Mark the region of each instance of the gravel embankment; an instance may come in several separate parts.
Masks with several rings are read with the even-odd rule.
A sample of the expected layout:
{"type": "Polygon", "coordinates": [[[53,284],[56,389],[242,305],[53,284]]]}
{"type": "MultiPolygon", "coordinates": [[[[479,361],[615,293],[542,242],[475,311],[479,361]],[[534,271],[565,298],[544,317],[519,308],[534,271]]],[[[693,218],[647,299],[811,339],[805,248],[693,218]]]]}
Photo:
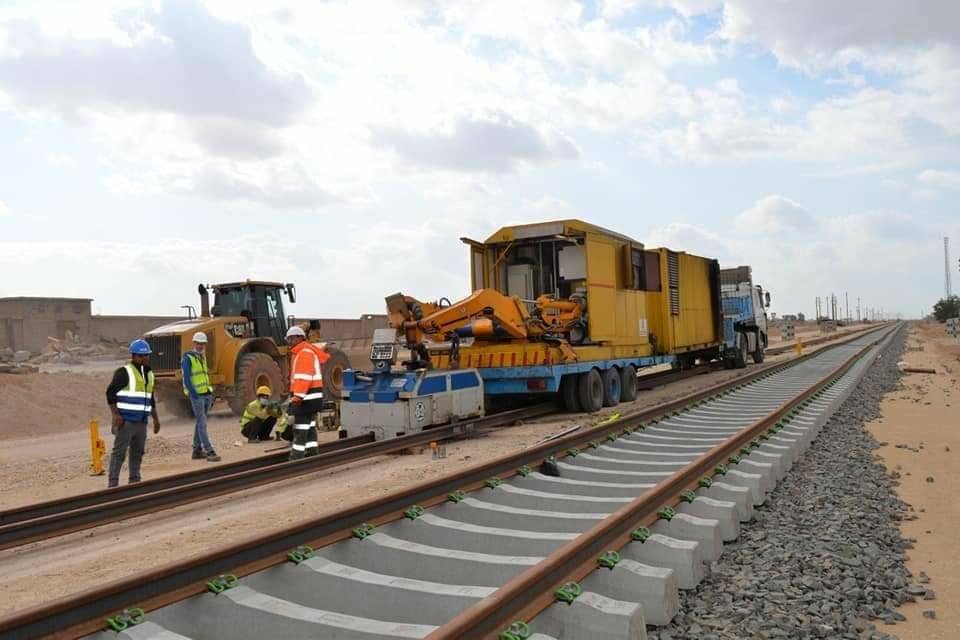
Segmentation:
{"type": "Polygon", "coordinates": [[[901,331],[801,459],[777,488],[766,505],[756,510],[756,520],[743,526],[739,540],[725,546],[723,555],[697,590],[682,593],[681,610],[670,626],[650,631],[651,640],[676,640],[681,638],[718,639],[817,638],[883,639],[895,637],[895,622],[904,618],[895,609],[899,604],[922,596],[927,586],[915,584],[904,563],[904,554],[915,542],[902,537],[897,522],[910,516],[910,507],[893,495],[897,481],[874,456],[878,443],[864,428],[864,422],[878,417],[880,395],[897,388],[899,377],[896,364],[903,349],[906,332],[901,331]]]}

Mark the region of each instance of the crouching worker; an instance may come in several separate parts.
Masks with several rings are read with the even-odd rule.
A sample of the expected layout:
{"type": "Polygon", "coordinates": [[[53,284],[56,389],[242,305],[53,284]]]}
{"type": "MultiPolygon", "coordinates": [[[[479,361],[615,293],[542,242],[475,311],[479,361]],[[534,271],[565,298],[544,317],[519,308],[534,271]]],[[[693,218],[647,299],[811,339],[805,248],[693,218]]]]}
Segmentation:
{"type": "Polygon", "coordinates": [[[278,402],[271,400],[272,391],[268,386],[262,386],[257,389],[257,398],[246,405],[240,421],[242,434],[251,443],[261,441],[269,441],[271,437],[271,432],[276,425],[278,434],[285,432],[287,425],[286,418],[278,402]]]}

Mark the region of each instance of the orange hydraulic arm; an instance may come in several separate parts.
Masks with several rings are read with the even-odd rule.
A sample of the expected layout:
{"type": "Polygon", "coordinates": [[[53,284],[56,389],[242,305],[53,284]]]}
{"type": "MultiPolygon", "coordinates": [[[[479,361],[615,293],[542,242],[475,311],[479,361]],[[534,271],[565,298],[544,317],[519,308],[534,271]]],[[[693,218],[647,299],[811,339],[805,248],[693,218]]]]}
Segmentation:
{"type": "Polygon", "coordinates": [[[387,298],[388,317],[391,326],[403,333],[407,344],[420,344],[426,339],[436,342],[447,340],[456,331],[475,337],[497,337],[523,339],[530,335],[529,329],[530,317],[524,305],[516,298],[504,295],[492,289],[480,289],[461,301],[443,304],[443,299],[437,303],[422,303],[408,296],[396,294],[387,298]]]}

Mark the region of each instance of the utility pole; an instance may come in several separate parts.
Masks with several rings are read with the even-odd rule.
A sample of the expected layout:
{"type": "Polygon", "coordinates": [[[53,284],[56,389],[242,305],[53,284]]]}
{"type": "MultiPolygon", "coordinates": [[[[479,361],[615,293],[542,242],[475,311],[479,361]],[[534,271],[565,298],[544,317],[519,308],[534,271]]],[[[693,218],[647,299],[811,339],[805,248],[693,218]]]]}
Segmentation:
{"type": "Polygon", "coordinates": [[[845,292],[845,308],[846,312],[845,315],[845,319],[848,323],[850,321],[849,304],[849,297],[848,292],[845,292]]]}
{"type": "Polygon", "coordinates": [[[951,273],[949,266],[950,262],[949,257],[949,237],[944,237],[944,255],[945,277],[945,294],[946,298],[950,298],[952,296],[951,273]]]}
{"type": "Polygon", "coordinates": [[[857,321],[860,322],[861,320],[861,301],[860,297],[857,297],[857,304],[856,308],[857,314],[857,321]]]}

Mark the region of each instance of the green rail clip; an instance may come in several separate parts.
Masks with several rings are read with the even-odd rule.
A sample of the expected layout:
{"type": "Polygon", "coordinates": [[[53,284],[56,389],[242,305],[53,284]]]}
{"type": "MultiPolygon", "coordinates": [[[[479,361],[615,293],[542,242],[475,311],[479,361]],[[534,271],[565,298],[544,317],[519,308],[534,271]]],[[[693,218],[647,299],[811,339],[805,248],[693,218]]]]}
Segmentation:
{"type": "Polygon", "coordinates": [[[646,429],[647,425],[643,423],[638,423],[635,431],[642,431],[646,429]]]}
{"type": "Polygon", "coordinates": [[[591,449],[595,449],[599,448],[601,442],[597,441],[591,441],[587,446],[591,449]]]}
{"type": "Polygon", "coordinates": [[[631,532],[631,540],[636,541],[643,543],[653,534],[650,529],[646,527],[639,527],[631,532]]]}
{"type": "Polygon", "coordinates": [[[664,506],[657,512],[658,518],[669,521],[673,519],[677,514],[673,508],[668,506],[664,506]]]}
{"type": "Polygon", "coordinates": [[[680,496],[681,501],[688,503],[692,503],[696,500],[697,496],[693,491],[684,491],[680,496]]]}
{"type": "Polygon", "coordinates": [[[715,467],[714,471],[717,475],[721,475],[722,476],[727,474],[728,470],[728,468],[726,464],[721,464],[716,467],[715,467]]]}
{"type": "Polygon", "coordinates": [[[622,559],[619,553],[615,551],[607,551],[598,557],[597,562],[600,567],[606,568],[612,570],[622,559]]]}
{"type": "Polygon", "coordinates": [[[573,603],[576,598],[582,595],[583,590],[581,585],[575,582],[568,582],[554,592],[554,596],[557,601],[563,602],[569,605],[573,603]]]}
{"type": "Polygon", "coordinates": [[[776,433],[771,430],[768,430],[768,432],[765,432],[759,435],[758,438],[759,440],[763,440],[765,441],[770,439],[771,433],[776,433]]]}
{"type": "Polygon", "coordinates": [[[576,457],[581,452],[575,447],[568,449],[566,453],[570,457],[576,457]]]}
{"type": "Polygon", "coordinates": [[[624,428],[620,435],[627,436],[631,435],[634,433],[634,429],[627,427],[628,428],[624,428]]]}
{"type": "Polygon", "coordinates": [[[761,447],[761,443],[757,440],[753,440],[748,447],[752,450],[757,449],[761,447]]]}
{"type": "Polygon", "coordinates": [[[735,455],[728,458],[728,462],[731,464],[739,464],[741,460],[742,459],[740,455],[735,455]]]}
{"type": "Polygon", "coordinates": [[[485,481],[485,486],[491,489],[494,489],[503,484],[503,480],[498,477],[494,477],[485,481]]]}
{"type": "Polygon", "coordinates": [[[365,523],[360,526],[352,530],[352,536],[360,540],[362,540],[370,536],[375,531],[375,526],[369,523],[365,523]]]}
{"type": "Polygon", "coordinates": [[[739,452],[739,456],[749,456],[752,450],[751,449],[749,444],[747,447],[741,448],[739,452]]]}
{"type": "Polygon", "coordinates": [[[618,435],[614,433],[612,433],[608,435],[606,439],[610,442],[614,442],[618,439],[618,435]]]}
{"type": "Polygon", "coordinates": [[[528,624],[522,621],[515,621],[507,629],[500,633],[497,640],[528,640],[531,636],[531,630],[528,624]]]}
{"type": "Polygon", "coordinates": [[[139,608],[133,608],[129,609],[125,609],[121,612],[104,620],[107,626],[114,631],[121,632],[131,626],[135,626],[143,622],[145,618],[145,613],[143,609],[139,608]]]}
{"type": "Polygon", "coordinates": [[[312,547],[305,545],[301,545],[288,553],[288,559],[293,563],[298,565],[307,560],[314,557],[315,553],[314,549],[312,547]]]}
{"type": "Polygon", "coordinates": [[[706,476],[698,480],[698,485],[703,488],[709,488],[713,485],[713,480],[706,476]]]}
{"type": "Polygon", "coordinates": [[[464,492],[460,490],[457,490],[447,495],[447,501],[454,503],[458,503],[464,500],[465,496],[464,492]]]}
{"type": "Polygon", "coordinates": [[[420,517],[424,513],[424,509],[418,505],[413,505],[403,512],[404,517],[410,520],[414,520],[420,517]]]}
{"type": "Polygon", "coordinates": [[[219,594],[229,589],[236,587],[239,583],[238,578],[232,574],[225,574],[207,582],[207,587],[209,591],[215,594],[219,594]]]}
{"type": "Polygon", "coordinates": [[[522,477],[528,477],[531,472],[531,470],[528,465],[524,465],[517,470],[517,474],[521,476],[522,477]]]}

